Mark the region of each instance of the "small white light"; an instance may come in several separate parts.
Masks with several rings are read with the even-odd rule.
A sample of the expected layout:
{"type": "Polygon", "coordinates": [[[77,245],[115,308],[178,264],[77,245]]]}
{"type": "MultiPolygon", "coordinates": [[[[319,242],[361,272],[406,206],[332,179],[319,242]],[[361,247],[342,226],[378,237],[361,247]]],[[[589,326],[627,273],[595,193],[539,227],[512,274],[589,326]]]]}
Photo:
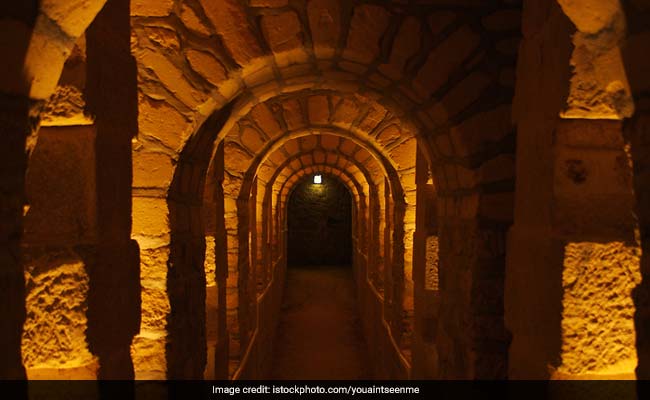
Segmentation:
{"type": "Polygon", "coordinates": [[[314,174],[313,183],[316,184],[321,184],[322,182],[322,176],[319,174],[315,175],[314,174]]]}

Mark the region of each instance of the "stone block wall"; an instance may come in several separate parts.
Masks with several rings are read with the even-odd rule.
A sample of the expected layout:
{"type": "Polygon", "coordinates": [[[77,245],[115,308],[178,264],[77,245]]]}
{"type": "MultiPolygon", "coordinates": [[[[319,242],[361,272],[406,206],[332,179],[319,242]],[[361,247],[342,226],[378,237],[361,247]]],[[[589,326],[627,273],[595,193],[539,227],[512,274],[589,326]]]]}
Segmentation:
{"type": "Polygon", "coordinates": [[[352,198],[344,186],[324,174],[322,183],[318,186],[308,177],[294,188],[290,198],[287,210],[288,216],[288,265],[351,265],[351,252],[352,198]]]}

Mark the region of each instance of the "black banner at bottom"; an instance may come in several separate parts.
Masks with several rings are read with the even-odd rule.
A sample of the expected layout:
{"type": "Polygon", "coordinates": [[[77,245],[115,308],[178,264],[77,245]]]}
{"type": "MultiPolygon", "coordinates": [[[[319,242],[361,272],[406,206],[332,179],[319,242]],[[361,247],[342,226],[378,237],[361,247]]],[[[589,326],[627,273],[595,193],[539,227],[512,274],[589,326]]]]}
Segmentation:
{"type": "Polygon", "coordinates": [[[298,397],[309,398],[314,396],[343,399],[386,397],[398,398],[424,398],[440,400],[477,399],[574,400],[635,400],[650,399],[650,383],[637,381],[423,381],[143,381],[0,381],[0,398],[22,400],[124,400],[176,400],[210,400],[245,397],[265,398],[298,397]]]}

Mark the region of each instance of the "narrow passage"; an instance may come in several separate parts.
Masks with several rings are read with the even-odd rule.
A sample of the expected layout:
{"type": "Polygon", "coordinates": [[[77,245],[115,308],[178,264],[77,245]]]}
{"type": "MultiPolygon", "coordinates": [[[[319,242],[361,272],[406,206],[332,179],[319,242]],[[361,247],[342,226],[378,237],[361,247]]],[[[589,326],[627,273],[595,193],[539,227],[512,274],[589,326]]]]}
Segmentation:
{"type": "Polygon", "coordinates": [[[309,266],[307,267],[288,267],[287,278],[280,320],[275,340],[272,379],[289,380],[319,380],[334,379],[347,380],[370,379],[366,344],[363,338],[361,322],[359,317],[352,268],[348,266],[309,266]]]}

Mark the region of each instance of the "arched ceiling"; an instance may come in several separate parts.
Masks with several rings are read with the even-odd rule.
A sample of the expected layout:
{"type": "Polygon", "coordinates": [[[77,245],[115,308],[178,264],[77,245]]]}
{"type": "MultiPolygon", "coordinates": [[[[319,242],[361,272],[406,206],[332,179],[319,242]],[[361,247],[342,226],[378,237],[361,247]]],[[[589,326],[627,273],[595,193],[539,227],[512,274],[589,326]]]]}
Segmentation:
{"type": "Polygon", "coordinates": [[[353,200],[353,207],[359,212],[365,212],[368,205],[365,197],[359,194],[358,190],[360,185],[356,179],[350,176],[349,172],[335,166],[325,165],[313,165],[315,166],[304,167],[294,172],[293,176],[283,183],[278,193],[274,195],[273,202],[273,208],[277,210],[281,215],[284,213],[290,197],[296,187],[305,180],[310,178],[315,173],[327,175],[340,181],[349,191],[353,200]]]}
{"type": "Polygon", "coordinates": [[[321,152],[317,150],[287,160],[286,164],[280,167],[270,183],[275,188],[281,189],[284,184],[292,179],[296,173],[307,168],[311,167],[314,172],[318,172],[322,168],[327,166],[345,171],[347,176],[359,186],[359,195],[366,195],[373,189],[376,184],[368,172],[363,166],[348,159],[344,156],[331,152],[321,152]]]}
{"type": "MultiPolygon", "coordinates": [[[[229,116],[216,140],[221,140],[260,104],[275,104],[289,96],[304,97],[305,90],[312,94],[305,103],[318,102],[318,91],[328,92],[329,127],[364,131],[361,120],[353,120],[348,127],[339,117],[358,106],[368,121],[385,111],[375,129],[392,118],[399,119],[400,137],[407,131],[419,139],[441,197],[473,192],[481,193],[481,185],[513,180],[514,133],[510,109],[514,83],[514,66],[521,29],[520,1],[432,0],[421,1],[329,0],[292,1],[288,0],[131,0],[132,51],[138,65],[139,113],[139,132],[134,154],[134,192],[167,194],[179,156],[209,117],[221,111],[229,116]]],[[[31,98],[47,98],[57,83],[62,65],[78,39],[105,1],[101,0],[64,2],[49,0],[17,17],[15,53],[31,81],[31,98]]],[[[21,92],[10,83],[4,82],[8,92],[21,92]]],[[[208,147],[210,140],[194,140],[201,146],[208,147]]],[[[380,134],[366,131],[375,142],[380,134]]],[[[377,146],[380,152],[390,146],[377,146]]],[[[311,118],[308,107],[304,115],[311,118]]]]}
{"type": "MultiPolygon", "coordinates": [[[[254,115],[262,102],[278,120],[291,113],[292,102],[282,97],[291,93],[304,99],[298,101],[311,124],[310,103],[328,105],[317,109],[328,112],[327,124],[348,129],[360,127],[364,120],[356,119],[362,113],[377,126],[388,118],[399,118],[398,128],[419,137],[428,159],[441,159],[464,167],[473,164],[485,141],[494,142],[511,133],[511,129],[494,129],[484,135],[464,129],[453,130],[454,116],[470,107],[475,112],[491,108],[472,106],[478,99],[485,100],[486,89],[503,88],[491,103],[498,105],[501,97],[511,98],[508,76],[516,52],[520,17],[517,3],[468,1],[360,1],[312,0],[308,2],[281,0],[218,1],[196,0],[150,2],[142,0],[132,6],[133,45],[140,72],[141,116],[141,139],[177,152],[207,117],[227,103],[234,103],[231,117],[217,140],[224,138],[244,120],[254,115]],[[166,116],[172,125],[160,128],[151,113],[166,116]],[[315,94],[305,100],[305,91],[329,91],[326,101],[315,94]],[[458,95],[453,89],[462,85],[466,88],[458,95]],[[354,98],[360,110],[355,114],[354,98]]],[[[453,186],[458,178],[443,168],[438,168],[433,175],[445,185],[453,186]]],[[[247,130],[250,146],[256,147],[256,138],[247,130]]],[[[505,110],[503,120],[509,119],[509,110],[505,110]]]]}
{"type": "Polygon", "coordinates": [[[331,91],[303,91],[281,96],[256,105],[233,126],[225,137],[225,167],[228,172],[228,187],[236,187],[235,181],[242,178],[242,197],[249,189],[249,183],[264,163],[264,168],[276,168],[268,158],[272,155],[276,158],[291,155],[314,143],[321,143],[325,149],[338,147],[339,143],[350,142],[364,151],[356,156],[364,161],[369,159],[366,155],[371,155],[383,173],[390,179],[393,190],[402,193],[403,184],[399,180],[414,181],[416,143],[413,133],[402,126],[401,121],[380,105],[372,101],[365,101],[361,96],[349,95],[343,96],[331,91]],[[294,139],[304,137],[297,147],[294,139]]]}
{"type": "Polygon", "coordinates": [[[300,171],[322,172],[324,168],[335,168],[344,180],[352,182],[354,186],[353,194],[356,202],[363,202],[365,197],[375,192],[374,188],[378,182],[383,182],[385,177],[379,162],[370,153],[353,141],[348,138],[325,134],[300,136],[289,140],[269,155],[259,169],[257,175],[257,181],[266,185],[265,191],[273,195],[273,203],[277,201],[277,196],[282,194],[283,189],[288,181],[294,182],[300,171]]]}
{"type": "Polygon", "coordinates": [[[403,121],[374,101],[359,95],[344,95],[331,91],[302,90],[302,91],[276,97],[256,105],[247,113],[240,117],[224,138],[228,143],[235,142],[233,151],[243,150],[250,156],[256,157],[271,146],[275,148],[296,135],[300,135],[307,131],[311,133],[317,133],[325,131],[337,131],[356,138],[360,142],[365,142],[364,147],[374,149],[391,163],[396,170],[406,170],[414,167],[414,157],[411,153],[399,158],[401,151],[410,151],[405,147],[414,146],[415,141],[408,141],[414,137],[414,132],[406,127],[403,121]]]}
{"type": "Polygon", "coordinates": [[[291,155],[303,148],[319,143],[326,149],[338,148],[339,144],[350,142],[347,146],[354,146],[355,153],[363,149],[357,156],[362,161],[369,160],[368,154],[375,160],[385,176],[391,181],[392,190],[396,191],[396,198],[401,198],[405,180],[410,187],[414,187],[416,140],[412,132],[402,126],[401,121],[377,103],[360,101],[360,96],[341,96],[330,91],[301,91],[257,104],[230,129],[225,137],[224,164],[228,174],[226,186],[233,189],[242,184],[241,197],[249,190],[249,185],[261,166],[273,169],[276,165],[269,157],[277,158],[291,155]],[[295,139],[302,138],[299,145],[294,145],[295,139]]]}
{"type": "Polygon", "coordinates": [[[330,175],[335,177],[343,183],[350,192],[354,201],[356,207],[360,207],[365,206],[365,199],[360,191],[361,183],[347,170],[334,165],[320,164],[313,164],[315,165],[301,167],[295,170],[292,170],[292,174],[290,178],[282,182],[280,186],[280,190],[277,195],[277,200],[282,204],[287,201],[294,187],[306,177],[310,176],[316,173],[330,175]]]}
{"type": "Polygon", "coordinates": [[[369,152],[350,139],[329,134],[302,136],[288,141],[269,156],[259,169],[258,178],[268,183],[287,166],[293,166],[297,163],[304,165],[308,163],[329,164],[345,164],[358,167],[374,180],[383,179],[384,174],[379,161],[372,156],[369,152]]]}

